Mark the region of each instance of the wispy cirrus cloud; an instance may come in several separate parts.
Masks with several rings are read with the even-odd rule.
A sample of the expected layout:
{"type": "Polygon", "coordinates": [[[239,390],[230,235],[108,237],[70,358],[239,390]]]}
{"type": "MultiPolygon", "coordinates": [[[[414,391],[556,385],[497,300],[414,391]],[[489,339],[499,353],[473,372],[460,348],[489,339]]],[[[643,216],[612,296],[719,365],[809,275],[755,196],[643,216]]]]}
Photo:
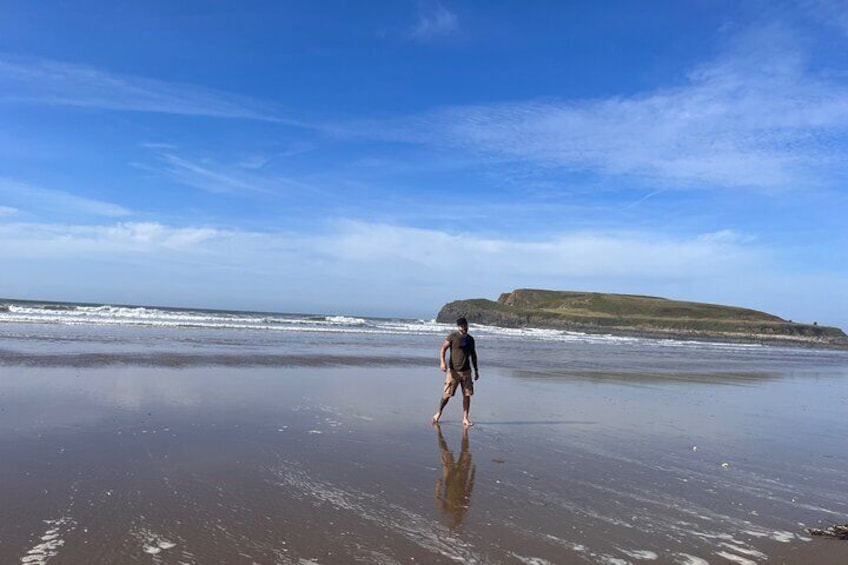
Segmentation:
{"type": "Polygon", "coordinates": [[[272,104],[247,97],[193,85],[169,82],[126,74],[111,73],[94,67],[40,58],[26,58],[0,54],[0,102],[27,103],[139,112],[147,112],[219,118],[259,120],[300,126],[299,122],[284,118],[272,104]]]}
{"type": "Polygon", "coordinates": [[[176,152],[176,147],[165,144],[147,147],[156,151],[151,160],[132,162],[132,166],[169,179],[179,184],[214,194],[284,194],[287,189],[312,190],[311,186],[296,179],[263,170],[268,158],[254,157],[231,165],[207,157],[201,158],[187,157],[176,152]]]}
{"type": "Polygon", "coordinates": [[[164,153],[159,156],[159,160],[162,165],[161,172],[180,183],[214,193],[243,192],[268,192],[267,180],[250,175],[238,174],[232,170],[228,171],[213,162],[201,163],[184,158],[172,153],[164,153]]]}
{"type": "Polygon", "coordinates": [[[429,0],[419,3],[418,18],[417,23],[410,33],[410,37],[416,40],[424,41],[446,36],[450,35],[457,31],[459,24],[458,18],[456,14],[444,7],[441,3],[436,0],[429,0]]]}
{"type": "Polygon", "coordinates": [[[691,70],[681,86],[632,95],[576,101],[543,100],[445,108],[386,125],[380,130],[390,139],[458,149],[482,158],[518,163],[550,170],[586,171],[607,176],[635,177],[653,185],[695,187],[739,187],[774,190],[845,181],[842,153],[836,141],[848,139],[848,86],[842,81],[812,69],[793,33],[777,25],[751,30],[735,38],[719,58],[691,70]]]}
{"type": "Polygon", "coordinates": [[[278,150],[267,154],[256,154],[245,157],[239,161],[238,166],[242,168],[259,170],[265,168],[272,162],[305,154],[316,150],[317,146],[311,143],[303,142],[295,142],[282,150],[278,150]]]}
{"type": "Polygon", "coordinates": [[[278,194],[288,188],[307,189],[307,185],[294,179],[262,170],[251,162],[232,165],[223,164],[211,159],[195,159],[186,157],[171,151],[158,153],[152,163],[133,162],[134,167],[146,170],[186,186],[217,194],[235,193],[278,194]]]}
{"type": "MultiPolygon", "coordinates": [[[[133,215],[132,211],[118,204],[85,197],[59,190],[44,188],[11,179],[0,178],[0,196],[4,201],[14,203],[17,208],[5,207],[6,210],[11,210],[16,214],[20,214],[25,211],[39,215],[47,214],[52,215],[92,216],[117,218],[133,215]]],[[[5,215],[0,212],[0,216],[5,215]]]]}

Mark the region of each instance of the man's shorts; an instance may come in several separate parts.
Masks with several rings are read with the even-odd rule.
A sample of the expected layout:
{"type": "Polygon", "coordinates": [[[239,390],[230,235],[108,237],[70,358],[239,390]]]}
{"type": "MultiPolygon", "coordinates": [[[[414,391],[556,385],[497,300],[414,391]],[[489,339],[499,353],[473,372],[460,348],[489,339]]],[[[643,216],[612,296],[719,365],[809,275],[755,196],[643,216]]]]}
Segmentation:
{"type": "Polygon", "coordinates": [[[458,371],[451,369],[446,374],[446,378],[444,390],[442,398],[449,398],[454,396],[458,387],[462,387],[463,396],[469,397],[474,394],[474,388],[471,370],[463,371],[458,371]]]}

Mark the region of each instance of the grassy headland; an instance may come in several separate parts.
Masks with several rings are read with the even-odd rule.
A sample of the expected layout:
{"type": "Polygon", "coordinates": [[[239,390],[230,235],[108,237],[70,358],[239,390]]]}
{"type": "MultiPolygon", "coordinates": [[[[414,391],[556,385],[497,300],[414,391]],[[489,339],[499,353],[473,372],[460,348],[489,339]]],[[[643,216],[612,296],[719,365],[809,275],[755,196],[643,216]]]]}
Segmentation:
{"type": "Polygon", "coordinates": [[[520,289],[502,295],[495,301],[484,299],[458,300],[445,305],[437,316],[437,321],[450,323],[462,315],[474,323],[504,327],[527,327],[557,329],[595,333],[751,342],[775,342],[804,345],[824,345],[848,347],[848,336],[839,328],[793,322],[768,313],[744,308],[674,300],[647,296],[586,292],[520,289]]]}

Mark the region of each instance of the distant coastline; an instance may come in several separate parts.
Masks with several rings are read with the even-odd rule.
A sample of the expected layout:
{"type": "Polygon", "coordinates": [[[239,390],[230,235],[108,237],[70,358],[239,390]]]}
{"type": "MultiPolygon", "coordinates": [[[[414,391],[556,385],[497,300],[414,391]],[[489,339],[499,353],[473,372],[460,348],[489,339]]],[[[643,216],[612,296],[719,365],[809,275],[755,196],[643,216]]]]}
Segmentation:
{"type": "Polygon", "coordinates": [[[644,338],[704,341],[717,341],[725,343],[752,343],[804,347],[848,349],[848,336],[840,328],[793,322],[768,313],[745,308],[672,300],[658,297],[592,292],[519,289],[501,295],[497,301],[482,299],[457,300],[444,305],[436,317],[436,322],[449,323],[462,315],[473,323],[510,328],[539,328],[644,338]]]}

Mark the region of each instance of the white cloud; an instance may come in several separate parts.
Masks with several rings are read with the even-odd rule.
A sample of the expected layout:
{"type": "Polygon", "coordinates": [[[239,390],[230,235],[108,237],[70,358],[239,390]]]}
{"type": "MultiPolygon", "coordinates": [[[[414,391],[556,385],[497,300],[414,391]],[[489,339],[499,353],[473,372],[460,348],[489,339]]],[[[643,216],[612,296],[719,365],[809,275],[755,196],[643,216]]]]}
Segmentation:
{"type": "Polygon", "coordinates": [[[111,73],[92,67],[45,59],[16,57],[0,54],[0,102],[33,103],[64,106],[87,107],[112,110],[162,113],[221,118],[236,118],[277,122],[298,125],[295,121],[282,118],[271,105],[245,97],[187,84],[172,83],[136,76],[111,73]]]}
{"type": "Polygon", "coordinates": [[[466,234],[452,234],[441,231],[399,227],[387,225],[348,222],[327,243],[324,251],[339,261],[349,260],[369,265],[385,264],[402,265],[444,275],[465,270],[478,274],[512,277],[523,274],[533,277],[644,276],[659,278],[678,275],[683,272],[693,275],[740,261],[743,250],[714,240],[698,238],[689,240],[668,238],[638,233],[604,233],[580,232],[561,235],[543,240],[527,241],[480,237],[466,234]]]}
{"type": "Polygon", "coordinates": [[[281,250],[298,252],[298,260],[330,259],[341,271],[358,265],[366,273],[377,267],[384,275],[402,265],[440,277],[464,270],[480,274],[579,277],[592,276],[636,276],[660,279],[684,273],[688,276],[707,275],[717,269],[736,268],[748,262],[760,263],[765,258],[761,252],[740,244],[745,239],[729,232],[684,238],[637,232],[575,232],[539,240],[528,241],[481,237],[476,235],[351,221],[343,221],[320,234],[304,235],[197,228],[177,228],[154,222],[124,222],[111,225],[60,225],[25,223],[3,224],[0,233],[5,241],[17,240],[15,255],[27,256],[36,245],[42,253],[68,254],[94,252],[130,251],[155,253],[167,249],[190,253],[197,251],[220,253],[223,259],[234,247],[240,252],[229,258],[230,262],[260,257],[274,265],[273,254],[281,250]]]}
{"type": "Polygon", "coordinates": [[[155,253],[163,251],[203,252],[203,244],[218,238],[227,238],[227,233],[207,228],[174,228],[153,222],[128,222],[111,225],[97,225],[14,223],[0,224],[0,241],[3,245],[0,255],[10,258],[80,258],[98,256],[118,256],[125,253],[155,253]]]}
{"type": "Polygon", "coordinates": [[[439,1],[430,1],[422,2],[419,6],[419,11],[418,20],[415,27],[410,34],[412,38],[420,40],[426,40],[449,35],[455,32],[458,28],[459,23],[456,14],[444,7],[439,1]]]}
{"type": "Polygon", "coordinates": [[[15,201],[20,208],[42,213],[69,215],[85,215],[117,218],[132,215],[131,211],[124,207],[117,204],[84,197],[58,190],[47,189],[10,179],[0,178],[0,196],[7,200],[15,201]]]}
{"type": "Polygon", "coordinates": [[[4,266],[0,296],[5,296],[289,311],[433,317],[443,303],[457,298],[496,297],[503,291],[527,287],[633,293],[752,307],[797,320],[848,326],[848,304],[838,291],[848,280],[848,272],[833,271],[802,278],[779,266],[779,257],[742,234],[728,231],[682,237],[659,233],[579,231],[531,240],[483,237],[460,233],[345,221],[324,226],[322,233],[304,234],[226,230],[202,227],[176,227],[158,223],[120,223],[96,226],[0,223],[0,259],[4,266]]]}
{"type": "Polygon", "coordinates": [[[0,206],[0,217],[7,217],[16,215],[21,212],[17,209],[12,207],[4,206],[0,206]]]}
{"type": "MultiPolygon", "coordinates": [[[[118,245],[137,246],[152,248],[158,247],[176,249],[192,248],[222,235],[217,230],[206,228],[170,228],[154,222],[143,222],[139,223],[123,223],[106,229],[100,233],[106,240],[118,245]]],[[[96,236],[97,232],[93,234],[89,233],[89,237],[96,236]]]]}
{"type": "Polygon", "coordinates": [[[169,143],[161,142],[145,142],[141,144],[141,147],[148,149],[159,150],[174,150],[178,149],[178,146],[169,143]]]}
{"type": "Polygon", "coordinates": [[[392,139],[462,149],[485,159],[495,159],[557,170],[589,171],[609,176],[634,176],[655,185],[695,187],[739,187],[776,190],[845,181],[841,144],[834,142],[848,135],[848,87],[836,77],[814,73],[790,33],[779,27],[764,27],[735,37],[722,56],[693,70],[681,86],[633,95],[578,101],[547,100],[445,108],[381,128],[392,139]]]}
{"type": "Polygon", "coordinates": [[[486,238],[466,234],[355,222],[335,223],[322,233],[312,235],[172,227],[157,223],[123,223],[97,226],[29,224],[0,224],[0,257],[9,262],[17,259],[38,260],[49,266],[55,258],[73,262],[84,270],[85,261],[103,261],[118,272],[127,261],[150,263],[146,277],[158,272],[156,265],[166,261],[169,266],[163,280],[178,287],[180,276],[203,281],[204,292],[220,292],[231,298],[245,293],[273,301],[276,292],[294,293],[306,303],[340,299],[337,288],[344,287],[347,304],[388,305],[397,313],[422,306],[409,304],[410,300],[439,303],[456,296],[496,295],[513,287],[544,286],[555,288],[590,288],[601,280],[609,290],[631,291],[634,281],[666,284],[669,280],[705,283],[726,275],[762,267],[769,259],[760,250],[720,238],[676,238],[658,234],[575,232],[535,241],[486,238]],[[240,277],[237,285],[221,285],[232,276],[240,277]],[[182,276],[174,265],[192,266],[182,276]]]}
{"type": "Polygon", "coordinates": [[[702,234],[697,238],[701,241],[723,243],[749,243],[755,240],[753,237],[745,234],[742,234],[734,230],[725,229],[714,232],[702,234]]]}

